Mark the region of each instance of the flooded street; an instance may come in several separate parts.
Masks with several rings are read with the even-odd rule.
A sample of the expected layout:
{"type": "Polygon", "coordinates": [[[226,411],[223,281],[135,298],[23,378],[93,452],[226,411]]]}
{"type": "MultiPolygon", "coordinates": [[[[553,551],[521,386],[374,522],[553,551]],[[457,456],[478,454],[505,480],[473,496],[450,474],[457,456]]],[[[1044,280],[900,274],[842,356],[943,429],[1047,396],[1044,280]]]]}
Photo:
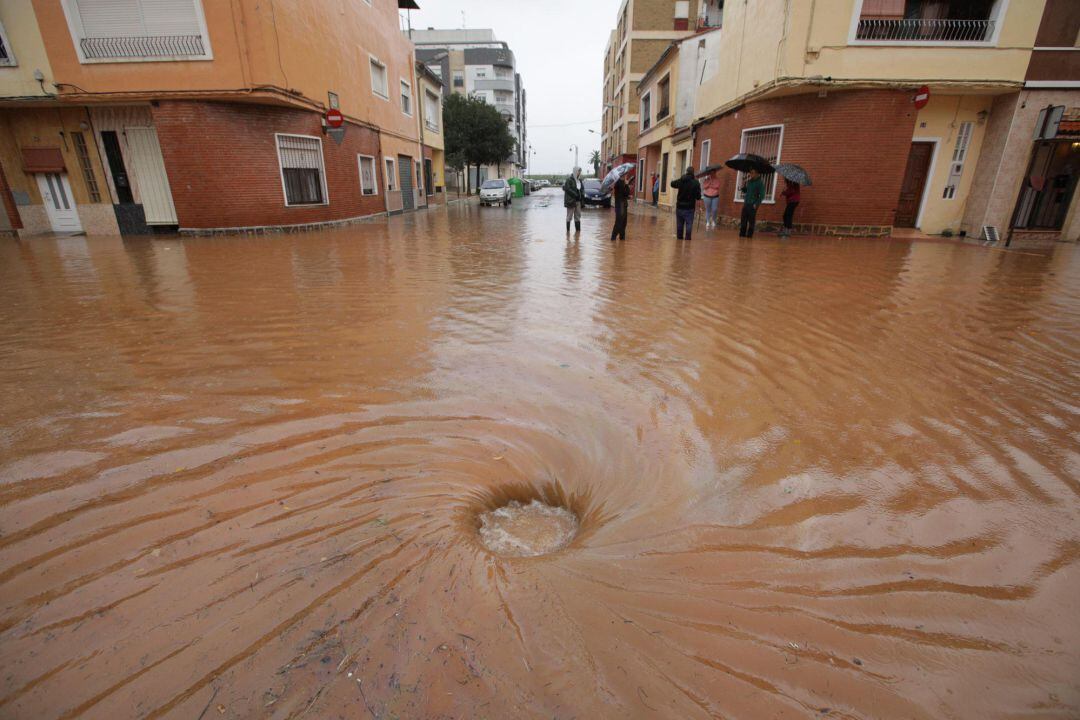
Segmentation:
{"type": "Polygon", "coordinates": [[[1080,250],[1065,243],[1047,252],[1009,252],[956,243],[760,237],[742,242],[727,230],[676,243],[670,217],[634,213],[625,243],[608,242],[612,212],[588,211],[579,243],[565,240],[561,192],[547,191],[504,208],[458,205],[319,233],[156,240],[89,237],[0,243],[0,718],[49,718],[1077,718],[1080,703],[1080,250]],[[542,552],[493,553],[480,540],[484,523],[504,534],[519,526],[545,543],[542,552]],[[508,516],[541,506],[559,528],[508,516]]]}

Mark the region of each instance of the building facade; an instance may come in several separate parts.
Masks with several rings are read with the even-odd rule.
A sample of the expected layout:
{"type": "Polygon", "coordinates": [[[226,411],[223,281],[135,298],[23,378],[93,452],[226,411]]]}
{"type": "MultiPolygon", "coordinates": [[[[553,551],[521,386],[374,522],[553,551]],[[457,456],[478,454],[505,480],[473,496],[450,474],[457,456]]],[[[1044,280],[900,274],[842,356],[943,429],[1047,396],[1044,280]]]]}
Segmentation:
{"type": "Polygon", "coordinates": [[[431,71],[424,63],[417,61],[418,108],[420,123],[420,136],[423,149],[423,183],[429,203],[444,199],[445,189],[445,150],[442,126],[443,122],[442,115],[443,82],[439,76],[431,71]]]}
{"type": "MultiPolygon", "coordinates": [[[[986,193],[1013,196],[1024,170],[1018,171],[1010,189],[991,189],[1004,164],[1028,165],[1022,148],[1001,154],[1002,138],[1028,133],[1039,120],[1024,100],[1038,89],[1058,93],[1037,102],[1071,108],[1062,93],[1078,83],[1074,63],[1077,28],[1041,32],[1044,11],[1055,13],[1057,28],[1077,4],[1029,0],[948,1],[944,0],[833,0],[815,3],[752,0],[721,7],[718,48],[706,60],[719,68],[696,86],[693,118],[694,156],[720,160],[740,152],[754,152],[772,161],[802,164],[814,179],[813,187],[804,189],[796,223],[811,231],[853,235],[888,235],[896,228],[914,228],[926,233],[973,233],[992,221],[1004,227],[1006,198],[985,205],[981,199],[986,193]],[[1060,56],[1043,61],[1032,49],[1042,35],[1060,56]]],[[[723,172],[720,213],[732,221],[740,214],[742,175],[723,172]]],[[[778,223],[783,209],[776,178],[769,178],[759,221],[778,223]]],[[[1038,209],[1051,202],[1034,197],[1036,223],[1068,214],[1059,198],[1040,217],[1038,209]]],[[[1068,153],[1055,146],[1041,162],[1050,170],[1069,165],[1068,153]]],[[[1035,184],[1044,189],[1047,181],[1036,175],[1035,184]]],[[[1076,192],[1057,188],[1055,197],[1076,192]]]]}
{"type": "Polygon", "coordinates": [[[701,0],[623,0],[618,12],[616,26],[609,36],[604,55],[604,76],[601,124],[601,148],[602,170],[606,171],[617,164],[637,161],[639,122],[638,85],[642,78],[673,42],[696,32],[709,18],[702,10],[717,4],[701,0]]]}
{"type": "Polygon", "coordinates": [[[427,65],[442,79],[444,93],[457,93],[478,98],[495,107],[504,118],[516,143],[515,149],[504,166],[480,167],[480,176],[470,178],[470,186],[474,188],[487,177],[524,177],[528,163],[528,144],[526,114],[526,94],[521,76],[517,73],[515,55],[506,43],[498,40],[491,29],[444,30],[429,28],[425,30],[412,30],[408,32],[416,48],[416,58],[427,65]]]}
{"type": "Polygon", "coordinates": [[[115,13],[117,4],[78,0],[10,0],[0,5],[6,63],[0,64],[0,158],[7,223],[22,234],[47,231],[138,234],[160,231],[205,232],[285,228],[346,221],[419,207],[426,203],[413,47],[398,31],[398,3],[348,3],[331,15],[315,0],[268,4],[254,0],[219,3],[202,0],[125,0],[128,12],[115,13]],[[325,114],[333,108],[345,116],[342,129],[328,128],[325,114]]]}

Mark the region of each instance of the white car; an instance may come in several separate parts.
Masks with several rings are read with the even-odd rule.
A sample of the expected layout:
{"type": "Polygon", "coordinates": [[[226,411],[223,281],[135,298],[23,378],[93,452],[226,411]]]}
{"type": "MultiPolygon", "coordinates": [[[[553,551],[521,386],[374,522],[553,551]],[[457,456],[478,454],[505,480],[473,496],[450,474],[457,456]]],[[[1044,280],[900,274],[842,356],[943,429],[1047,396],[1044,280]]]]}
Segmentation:
{"type": "Polygon", "coordinates": [[[491,179],[483,182],[480,188],[480,205],[493,205],[500,204],[506,206],[510,205],[512,201],[513,190],[510,184],[504,179],[491,179]]]}

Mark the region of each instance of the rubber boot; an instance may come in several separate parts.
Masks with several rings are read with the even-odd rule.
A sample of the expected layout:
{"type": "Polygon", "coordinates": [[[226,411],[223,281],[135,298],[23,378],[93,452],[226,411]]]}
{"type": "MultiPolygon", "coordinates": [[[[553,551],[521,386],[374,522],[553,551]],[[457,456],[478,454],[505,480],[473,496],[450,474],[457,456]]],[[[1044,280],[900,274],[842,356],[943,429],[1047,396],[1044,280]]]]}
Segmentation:
{"type": "Polygon", "coordinates": [[[575,231],[576,233],[580,233],[581,229],[581,225],[580,221],[575,220],[575,231]]]}
{"type": "Polygon", "coordinates": [[[570,226],[571,224],[569,220],[567,221],[566,222],[566,231],[568,235],[570,232],[570,226]]]}

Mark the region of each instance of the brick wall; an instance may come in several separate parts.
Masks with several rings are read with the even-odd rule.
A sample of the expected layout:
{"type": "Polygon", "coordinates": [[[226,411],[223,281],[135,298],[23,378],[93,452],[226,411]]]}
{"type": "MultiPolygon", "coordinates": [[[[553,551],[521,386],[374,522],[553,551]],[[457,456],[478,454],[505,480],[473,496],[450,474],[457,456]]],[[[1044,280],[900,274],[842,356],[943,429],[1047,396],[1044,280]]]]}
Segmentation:
{"type": "Polygon", "coordinates": [[[656,40],[648,39],[632,39],[630,45],[630,73],[643,73],[649,70],[660,58],[673,41],[665,39],[656,40]]]}
{"type": "MultiPolygon", "coordinates": [[[[708,123],[696,127],[694,158],[700,157],[701,142],[712,139],[710,158],[719,163],[740,151],[741,130],[765,125],[784,124],[784,131],[780,162],[799,163],[810,173],[814,186],[802,190],[796,223],[837,225],[892,226],[917,116],[909,92],[886,90],[831,91],[823,98],[814,93],[755,102],[708,123]]],[[[721,174],[720,214],[738,218],[743,204],[734,202],[736,172],[724,170],[721,174]]],[[[758,213],[758,221],[781,221],[784,204],[778,193],[775,205],[762,205],[758,213]]]]}
{"type": "MultiPolygon", "coordinates": [[[[670,0],[633,0],[633,30],[660,30],[669,31],[675,29],[674,12],[674,3],[670,0]]],[[[697,14],[698,4],[696,0],[689,3],[690,18],[688,23],[689,27],[695,27],[697,14]]]]}
{"type": "Polygon", "coordinates": [[[385,212],[385,202],[379,136],[376,131],[349,124],[341,146],[322,134],[319,112],[260,105],[187,101],[162,101],[152,111],[181,229],[300,224],[344,219],[385,212]],[[321,137],[329,205],[286,207],[276,149],[275,132],[321,137]],[[377,157],[379,194],[361,196],[357,153],[377,157]]]}

